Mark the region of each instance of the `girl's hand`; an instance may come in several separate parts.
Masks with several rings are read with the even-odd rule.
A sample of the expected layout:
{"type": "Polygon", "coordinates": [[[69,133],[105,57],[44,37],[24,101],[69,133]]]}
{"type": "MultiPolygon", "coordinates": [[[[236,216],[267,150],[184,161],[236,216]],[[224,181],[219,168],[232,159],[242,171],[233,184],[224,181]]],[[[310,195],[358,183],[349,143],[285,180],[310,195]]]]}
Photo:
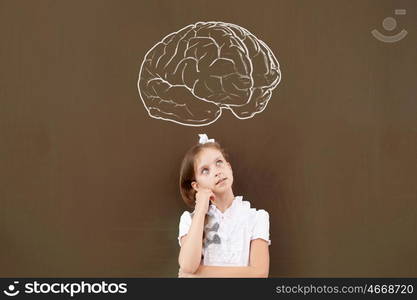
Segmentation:
{"type": "Polygon", "coordinates": [[[204,189],[198,189],[196,194],[195,197],[196,198],[195,211],[204,214],[206,214],[208,210],[210,202],[210,200],[213,201],[215,200],[215,194],[211,191],[213,190],[206,188],[202,188],[204,189]]]}
{"type": "Polygon", "coordinates": [[[186,273],[184,272],[180,269],[179,268],[178,278],[194,278],[198,277],[194,274],[190,273],[186,273]]]}

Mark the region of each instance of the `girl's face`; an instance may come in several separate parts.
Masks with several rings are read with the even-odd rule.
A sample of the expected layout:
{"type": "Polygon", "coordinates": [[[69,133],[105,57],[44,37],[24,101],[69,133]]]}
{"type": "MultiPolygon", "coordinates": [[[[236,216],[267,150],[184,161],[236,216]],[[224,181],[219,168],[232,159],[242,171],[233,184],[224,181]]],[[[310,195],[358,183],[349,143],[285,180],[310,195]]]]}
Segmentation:
{"type": "Polygon", "coordinates": [[[231,166],[225,159],[220,151],[214,148],[209,147],[207,148],[203,148],[200,152],[195,158],[194,164],[194,168],[196,183],[195,181],[191,184],[196,191],[199,188],[207,188],[211,189],[214,193],[218,193],[220,194],[226,191],[232,187],[233,179],[233,174],[231,166]]]}

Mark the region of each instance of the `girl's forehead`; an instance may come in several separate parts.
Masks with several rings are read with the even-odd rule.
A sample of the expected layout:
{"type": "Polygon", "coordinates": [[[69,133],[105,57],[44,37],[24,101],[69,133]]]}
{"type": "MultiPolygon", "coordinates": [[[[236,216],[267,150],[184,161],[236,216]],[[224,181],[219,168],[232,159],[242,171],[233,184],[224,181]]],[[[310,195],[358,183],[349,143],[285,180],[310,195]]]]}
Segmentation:
{"type": "Polygon", "coordinates": [[[223,157],[222,153],[218,150],[214,148],[205,148],[200,151],[200,152],[195,158],[195,165],[197,169],[199,166],[211,163],[215,159],[218,157],[224,158],[223,157]]]}

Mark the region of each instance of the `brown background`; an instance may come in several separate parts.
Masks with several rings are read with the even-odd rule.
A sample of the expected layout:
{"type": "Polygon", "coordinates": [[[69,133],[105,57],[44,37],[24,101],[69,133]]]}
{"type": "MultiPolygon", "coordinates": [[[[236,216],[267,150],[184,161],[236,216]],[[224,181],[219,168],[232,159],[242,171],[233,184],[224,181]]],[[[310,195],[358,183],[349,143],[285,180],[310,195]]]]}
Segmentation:
{"type": "Polygon", "coordinates": [[[417,276],[417,84],[417,1],[206,1],[0,1],[0,276],[68,276],[175,277],[178,271],[177,258],[179,251],[177,240],[179,217],[185,208],[177,186],[180,161],[186,150],[197,141],[197,134],[204,132],[219,141],[229,151],[235,175],[234,192],[252,202],[253,206],[269,211],[271,218],[270,277],[326,277],[417,276]],[[283,78],[264,112],[249,120],[239,120],[226,111],[218,121],[206,127],[187,127],[149,117],[138,95],[136,84],[140,64],[147,51],[167,34],[194,22],[211,20],[229,22],[242,26],[267,43],[280,61],[283,78]],[[383,33],[382,20],[390,15],[399,22],[394,34],[403,28],[410,32],[405,39],[392,45],[378,41],[369,33],[375,28],[383,33]],[[396,8],[407,9],[407,16],[394,16],[396,8]]]}

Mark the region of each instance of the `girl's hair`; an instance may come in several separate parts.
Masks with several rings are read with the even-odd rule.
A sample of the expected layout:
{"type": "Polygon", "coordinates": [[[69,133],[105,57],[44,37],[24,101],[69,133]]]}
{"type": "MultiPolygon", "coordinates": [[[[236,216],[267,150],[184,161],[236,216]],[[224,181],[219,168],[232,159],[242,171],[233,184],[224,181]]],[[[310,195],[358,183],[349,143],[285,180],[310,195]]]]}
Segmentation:
{"type": "Polygon", "coordinates": [[[181,195],[185,203],[191,208],[195,208],[195,196],[196,192],[191,185],[192,182],[196,180],[194,168],[195,158],[204,148],[212,148],[216,149],[220,151],[227,162],[229,161],[228,155],[225,150],[221,147],[219,143],[215,142],[208,142],[204,144],[199,143],[190,148],[185,155],[181,164],[180,172],[179,185],[181,195]]]}

